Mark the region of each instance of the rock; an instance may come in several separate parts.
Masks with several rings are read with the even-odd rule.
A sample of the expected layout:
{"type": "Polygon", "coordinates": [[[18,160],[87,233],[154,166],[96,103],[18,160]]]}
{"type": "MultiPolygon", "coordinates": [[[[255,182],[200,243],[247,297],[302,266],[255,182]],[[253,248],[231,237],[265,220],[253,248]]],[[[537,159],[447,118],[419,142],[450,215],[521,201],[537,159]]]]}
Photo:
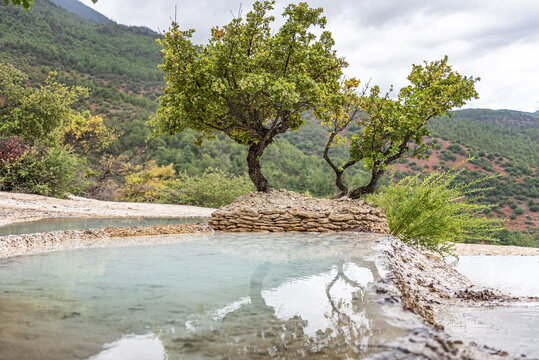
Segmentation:
{"type": "MultiPolygon", "coordinates": [[[[154,226],[140,226],[85,230],[68,230],[40,233],[0,236],[0,259],[14,256],[31,254],[51,251],[78,248],[99,245],[116,244],[123,244],[121,238],[139,236],[177,234],[212,233],[212,228],[206,224],[189,224],[160,225],[154,226]]],[[[233,224],[230,228],[237,229],[237,225],[233,224]]],[[[251,231],[249,228],[243,231],[251,231]]]]}
{"type": "Polygon", "coordinates": [[[347,214],[330,214],[328,218],[329,220],[334,221],[347,221],[354,220],[355,218],[355,216],[353,214],[349,213],[347,214]]]}
{"type": "Polygon", "coordinates": [[[382,210],[373,206],[367,202],[349,199],[316,199],[282,189],[263,193],[259,192],[247,194],[238,198],[232,203],[213,212],[209,223],[213,229],[229,231],[237,229],[243,230],[247,228],[256,231],[260,230],[276,232],[289,231],[307,231],[312,232],[345,231],[354,230],[375,232],[389,234],[389,228],[386,217],[382,210]]]}

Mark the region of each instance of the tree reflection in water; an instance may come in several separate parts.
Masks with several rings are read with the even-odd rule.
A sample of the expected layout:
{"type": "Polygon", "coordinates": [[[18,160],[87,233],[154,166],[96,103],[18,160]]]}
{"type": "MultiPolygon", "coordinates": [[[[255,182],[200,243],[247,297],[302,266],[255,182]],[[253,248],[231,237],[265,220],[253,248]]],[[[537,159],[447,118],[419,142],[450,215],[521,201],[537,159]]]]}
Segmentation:
{"type": "Polygon", "coordinates": [[[368,264],[362,259],[357,259],[353,262],[339,262],[331,271],[289,282],[291,288],[286,288],[287,283],[282,284],[271,290],[264,290],[264,283],[273,265],[269,262],[262,262],[257,265],[250,279],[249,299],[236,309],[228,313],[219,321],[200,327],[188,337],[172,339],[172,343],[163,339],[170,357],[186,355],[202,355],[209,358],[275,358],[344,359],[352,357],[356,358],[369,353],[375,341],[379,341],[384,338],[383,330],[389,327],[384,317],[380,313],[380,304],[371,299],[367,288],[378,275],[372,261],[368,264]],[[315,287],[325,299],[325,304],[303,298],[301,291],[307,288],[315,287]],[[304,301],[304,309],[293,315],[284,308],[297,301],[304,301]],[[371,276],[361,279],[351,278],[346,270],[355,270],[371,276]],[[309,329],[310,322],[321,324],[317,316],[323,317],[327,322],[314,332],[309,329]],[[295,288],[298,292],[292,293],[286,291],[295,288]],[[280,297],[280,304],[275,302],[275,297],[280,297]]]}

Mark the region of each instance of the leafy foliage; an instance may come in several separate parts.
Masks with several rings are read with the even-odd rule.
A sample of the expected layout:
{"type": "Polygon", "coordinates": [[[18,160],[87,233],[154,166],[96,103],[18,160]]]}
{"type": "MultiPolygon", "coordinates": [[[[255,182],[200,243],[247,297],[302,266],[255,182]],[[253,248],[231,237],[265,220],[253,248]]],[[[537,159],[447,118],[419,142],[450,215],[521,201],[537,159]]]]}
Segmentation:
{"type": "Polygon", "coordinates": [[[164,202],[171,203],[186,204],[190,205],[212,207],[216,208],[233,202],[238,196],[246,194],[255,190],[254,186],[246,174],[239,176],[233,176],[220,170],[207,169],[202,176],[191,177],[181,173],[172,188],[166,188],[164,196],[164,202]]]}
{"type": "Polygon", "coordinates": [[[79,193],[85,189],[85,181],[81,179],[84,172],[84,161],[71,153],[66,148],[55,148],[53,149],[35,150],[25,153],[13,162],[4,162],[0,163],[0,190],[5,191],[16,191],[32,193],[49,196],[63,197],[68,193],[79,193]]]}
{"type": "MultiPolygon", "coordinates": [[[[243,177],[247,169],[245,159],[248,153],[243,146],[222,135],[197,147],[192,143],[200,135],[190,129],[173,136],[146,139],[151,131],[143,124],[155,111],[163,80],[162,72],[156,67],[160,63],[159,46],[154,43],[158,34],[120,25],[98,25],[54,6],[47,1],[39,1],[26,12],[19,6],[0,6],[0,59],[15,64],[28,75],[30,85],[38,89],[51,71],[58,71],[55,81],[73,86],[80,86],[90,89],[91,96],[71,105],[77,110],[101,116],[108,129],[118,128],[122,135],[100,153],[92,153],[87,161],[86,176],[91,185],[84,191],[86,196],[112,200],[125,181],[125,176],[134,171],[147,160],[155,160],[158,165],[165,166],[172,163],[178,178],[185,174],[194,179],[203,178],[205,170],[218,168],[231,177],[243,177]]],[[[495,174],[502,167],[505,175],[486,180],[485,185],[489,187],[484,198],[470,198],[474,201],[492,206],[490,214],[509,217],[512,212],[510,203],[524,210],[523,214],[508,222],[508,228],[526,231],[517,235],[509,235],[504,241],[524,244],[526,239],[536,236],[539,183],[537,173],[538,134],[539,118],[525,112],[477,110],[458,110],[452,118],[442,117],[429,120],[427,127],[436,138],[427,140],[440,146],[443,138],[477,155],[467,170],[458,175],[458,182],[471,182],[488,174],[495,174]]],[[[261,157],[262,171],[273,186],[301,192],[309,192],[315,196],[329,196],[333,194],[332,174],[321,160],[329,133],[314,118],[310,112],[305,112],[301,119],[306,124],[295,131],[277,135],[261,157]]],[[[400,179],[428,167],[446,169],[452,165],[452,159],[434,163],[430,161],[411,161],[394,176],[400,179]]],[[[346,170],[345,185],[351,189],[368,183],[371,174],[366,173],[360,161],[346,170]]],[[[342,147],[334,146],[329,149],[331,157],[338,166],[349,159],[349,143],[344,143],[342,147]]],[[[361,133],[358,124],[354,120],[342,133],[343,137],[361,133]]],[[[458,163],[463,156],[456,147],[446,148],[449,157],[456,156],[458,163]]],[[[378,184],[389,183],[389,178],[383,175],[378,184]]],[[[82,158],[83,149],[75,148],[76,153],[82,158]]],[[[431,150],[438,157],[441,151],[431,150]]]]}
{"type": "Polygon", "coordinates": [[[93,116],[88,112],[74,115],[70,123],[65,129],[63,135],[63,144],[79,150],[83,154],[87,156],[100,153],[110,145],[115,140],[119,137],[117,129],[108,129],[105,125],[103,119],[99,116],[93,116]]]}
{"type": "Polygon", "coordinates": [[[25,154],[31,150],[27,143],[22,140],[16,136],[6,138],[0,137],[0,164],[10,164],[15,163],[25,154]]]}
{"type": "Polygon", "coordinates": [[[330,113],[324,123],[340,132],[350,124],[354,116],[358,115],[357,120],[360,132],[349,136],[350,144],[350,160],[339,168],[332,166],[338,178],[345,169],[362,160],[367,170],[371,172],[371,179],[369,183],[350,192],[350,197],[357,198],[366,193],[371,193],[375,190],[377,181],[391,163],[408,153],[410,157],[421,158],[425,156],[429,147],[422,139],[430,134],[426,126],[430,119],[443,115],[451,116],[452,110],[465,104],[467,100],[478,96],[474,86],[478,78],[462,76],[456,72],[447,64],[448,60],[447,56],[441,60],[414,66],[408,78],[410,84],[399,91],[396,99],[390,99],[390,92],[382,96],[378,86],[371,87],[369,94],[360,96],[351,90],[358,86],[359,82],[345,82],[330,108],[330,113]],[[341,104],[345,104],[344,111],[341,104]]]}
{"type": "Polygon", "coordinates": [[[216,27],[212,29],[212,36],[207,45],[194,46],[190,39],[194,30],[180,31],[178,24],[174,23],[158,44],[162,45],[163,63],[160,67],[165,73],[166,86],[156,115],[151,122],[158,133],[171,135],[189,128],[200,133],[199,143],[205,138],[214,138],[216,133],[221,133],[242,145],[249,146],[248,161],[250,177],[260,191],[265,191],[270,187],[260,170],[259,158],[277,134],[282,134],[289,130],[296,130],[303,125],[302,112],[316,107],[331,88],[337,90],[341,69],[347,65],[343,59],[338,58],[333,48],[334,42],[329,31],[323,31],[318,38],[310,31],[311,27],[325,28],[326,20],[321,14],[323,9],[312,9],[305,3],[288,6],[283,13],[286,22],[278,31],[272,34],[270,26],[275,18],[267,13],[273,9],[274,1],[257,1],[244,20],[239,16],[222,28],[216,27]]]}
{"type": "Polygon", "coordinates": [[[17,136],[32,145],[40,143],[50,145],[59,143],[64,128],[69,125],[74,114],[70,106],[82,96],[87,95],[87,90],[80,87],[69,87],[54,81],[54,74],[50,75],[45,84],[36,89],[26,86],[27,76],[10,64],[0,63],[0,97],[2,101],[0,105],[0,135],[17,136]]]}
{"type": "Polygon", "coordinates": [[[160,202],[161,198],[161,193],[170,183],[173,179],[175,173],[171,163],[169,166],[158,166],[154,161],[149,161],[141,170],[133,173],[126,176],[126,182],[124,186],[121,190],[123,200],[131,201],[154,202],[160,202]]]}
{"type": "Polygon", "coordinates": [[[503,229],[494,235],[501,245],[525,246],[526,247],[539,247],[539,232],[535,232],[534,234],[525,234],[521,232],[517,231],[510,231],[507,229],[503,229]]]}
{"type": "Polygon", "coordinates": [[[253,191],[253,187],[247,176],[232,176],[220,170],[206,170],[202,176],[192,177],[182,172],[177,178],[171,164],[167,166],[159,166],[151,160],[140,170],[126,176],[126,182],[120,191],[122,200],[152,202],[186,204],[200,206],[218,207],[230,203],[238,196],[253,191]]]}
{"type": "Polygon", "coordinates": [[[0,128],[0,135],[9,136],[5,138],[0,137],[0,189],[11,191],[21,191],[56,196],[64,196],[66,192],[80,192],[90,187],[89,177],[95,177],[95,168],[91,162],[87,163],[88,158],[99,159],[100,154],[117,136],[114,130],[107,129],[101,117],[91,116],[89,112],[79,113],[70,107],[82,96],[87,94],[87,90],[80,87],[70,87],[54,81],[50,75],[45,84],[36,89],[27,85],[28,76],[9,64],[0,63],[0,128]],[[88,165],[90,170],[86,171],[82,165],[88,165]],[[74,151],[85,156],[80,158],[74,151]]]}
{"type": "Polygon", "coordinates": [[[425,177],[419,174],[405,178],[396,183],[388,185],[375,194],[369,196],[368,200],[379,206],[386,212],[390,228],[392,234],[420,248],[444,254],[450,254],[452,250],[452,243],[461,242],[495,241],[495,232],[501,230],[501,220],[494,218],[488,218],[481,214],[489,206],[476,204],[471,200],[470,196],[480,196],[486,189],[477,187],[477,185],[488,178],[480,178],[470,183],[462,184],[455,183],[459,171],[449,170],[444,172],[435,170],[425,177]]]}

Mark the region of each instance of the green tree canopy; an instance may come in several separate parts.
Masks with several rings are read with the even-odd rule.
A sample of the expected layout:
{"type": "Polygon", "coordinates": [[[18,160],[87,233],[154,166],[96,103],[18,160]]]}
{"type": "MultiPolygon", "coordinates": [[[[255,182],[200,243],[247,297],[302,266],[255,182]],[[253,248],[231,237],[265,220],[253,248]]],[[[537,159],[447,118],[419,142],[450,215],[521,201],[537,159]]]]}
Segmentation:
{"type": "Polygon", "coordinates": [[[414,66],[408,78],[410,84],[400,90],[395,99],[390,97],[391,91],[382,96],[379,87],[375,86],[359,94],[355,90],[360,85],[357,80],[344,82],[339,92],[332,97],[323,124],[329,125],[331,129],[330,137],[326,147],[325,159],[336,173],[336,183],[342,195],[348,195],[354,199],[375,190],[377,182],[387,169],[388,165],[405,155],[417,158],[425,158],[429,146],[423,142],[424,137],[430,135],[426,125],[430,119],[445,115],[451,117],[453,109],[460,107],[470,99],[479,97],[474,87],[479,78],[463,76],[452,70],[446,56],[441,60],[414,66]],[[372,174],[369,183],[349,192],[342,182],[343,171],[362,160],[366,168],[372,174]],[[350,141],[350,153],[349,160],[340,166],[333,163],[328,155],[328,149],[335,144],[339,144],[344,141],[350,141]],[[345,138],[340,136],[351,121],[356,121],[360,131],[345,138]]]}
{"type": "Polygon", "coordinates": [[[248,147],[247,159],[250,177],[259,191],[268,191],[269,185],[262,173],[259,160],[264,150],[274,139],[276,135],[297,129],[305,123],[300,116],[303,111],[316,108],[324,102],[323,97],[339,88],[339,80],[346,62],[333,51],[334,42],[330,32],[324,30],[318,37],[311,32],[311,27],[324,28],[326,21],[321,8],[314,9],[303,3],[287,6],[283,13],[286,20],[283,26],[273,34],[270,27],[275,18],[267,13],[273,9],[274,1],[257,1],[244,20],[239,16],[222,28],[216,27],[212,29],[212,36],[207,45],[195,46],[190,39],[194,30],[180,31],[176,22],[158,43],[162,46],[163,62],[160,67],[165,73],[164,95],[160,99],[160,107],[150,123],[158,133],[171,135],[189,128],[200,133],[199,141],[222,133],[238,143],[248,147]]]}
{"type": "Polygon", "coordinates": [[[59,144],[66,126],[70,124],[75,113],[70,106],[80,98],[87,95],[88,91],[81,87],[69,87],[54,81],[54,72],[49,77],[38,89],[27,86],[28,76],[10,64],[0,63],[0,135],[7,136],[18,136],[32,145],[40,144],[49,145],[59,144]]]}

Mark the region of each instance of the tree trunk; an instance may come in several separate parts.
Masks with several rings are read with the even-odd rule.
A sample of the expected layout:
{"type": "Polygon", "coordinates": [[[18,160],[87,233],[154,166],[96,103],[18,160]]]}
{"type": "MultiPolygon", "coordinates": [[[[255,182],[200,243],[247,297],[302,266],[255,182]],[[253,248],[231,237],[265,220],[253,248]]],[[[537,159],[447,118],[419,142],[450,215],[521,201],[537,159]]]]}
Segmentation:
{"type": "Polygon", "coordinates": [[[366,185],[358,188],[349,193],[349,197],[353,199],[357,199],[361,197],[362,195],[367,194],[373,193],[375,191],[377,182],[382,175],[383,175],[384,171],[375,169],[374,170],[373,168],[370,182],[366,185]]]}
{"type": "Polygon", "coordinates": [[[264,192],[268,192],[270,189],[269,183],[262,173],[261,168],[260,162],[260,158],[264,150],[268,143],[260,143],[256,144],[252,144],[249,146],[247,159],[249,176],[252,181],[256,187],[258,191],[264,192]]]}
{"type": "Polygon", "coordinates": [[[326,144],[323,157],[326,162],[328,163],[335,173],[336,177],[335,184],[340,191],[340,193],[334,198],[339,198],[344,196],[348,194],[348,188],[344,185],[343,181],[343,177],[344,169],[337,167],[329,157],[329,151],[332,143],[337,133],[333,131],[330,135],[329,139],[326,144]]]}
{"type": "Polygon", "coordinates": [[[348,193],[348,189],[343,183],[343,178],[342,180],[343,175],[343,171],[335,171],[336,177],[336,181],[335,183],[340,192],[335,198],[338,198],[346,196],[348,193]]]}

